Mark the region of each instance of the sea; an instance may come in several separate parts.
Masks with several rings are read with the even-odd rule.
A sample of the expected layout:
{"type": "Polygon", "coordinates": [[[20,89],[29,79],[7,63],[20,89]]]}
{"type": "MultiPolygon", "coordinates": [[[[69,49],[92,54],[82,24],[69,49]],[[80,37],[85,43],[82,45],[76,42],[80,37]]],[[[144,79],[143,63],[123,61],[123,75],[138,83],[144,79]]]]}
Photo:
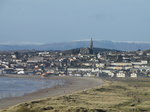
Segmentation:
{"type": "Polygon", "coordinates": [[[41,89],[49,88],[53,87],[57,85],[63,85],[65,84],[65,80],[48,79],[44,78],[16,78],[4,77],[0,77],[0,99],[11,97],[15,97],[22,96],[26,94],[35,92],[41,89]]]}

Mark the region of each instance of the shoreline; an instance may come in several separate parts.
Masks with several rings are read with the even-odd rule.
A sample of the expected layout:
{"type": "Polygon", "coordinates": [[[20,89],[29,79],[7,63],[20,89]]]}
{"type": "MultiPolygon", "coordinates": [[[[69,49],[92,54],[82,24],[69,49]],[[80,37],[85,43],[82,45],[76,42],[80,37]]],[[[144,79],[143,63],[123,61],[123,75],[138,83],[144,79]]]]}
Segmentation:
{"type": "MultiPolygon", "coordinates": [[[[62,77],[58,76],[53,76],[55,77],[48,77],[48,79],[64,80],[66,81],[64,85],[57,85],[51,88],[47,88],[39,90],[35,92],[26,94],[23,96],[18,97],[14,97],[8,98],[0,99],[0,110],[5,109],[18,104],[27,102],[35,100],[43,99],[53,97],[60,96],[73,93],[79,91],[80,91],[92,88],[99,86],[100,86],[104,83],[103,82],[102,80],[98,78],[86,77],[74,77],[66,76],[62,77]]],[[[26,78],[40,78],[38,77],[26,76],[26,78]]],[[[23,76],[19,77],[15,77],[17,76],[19,75],[17,75],[12,77],[18,78],[22,78],[25,76],[21,77],[23,76]]]]}
{"type": "MultiPolygon", "coordinates": [[[[31,76],[23,75],[25,76],[15,75],[3,75],[5,76],[0,76],[0,79],[1,77],[3,81],[3,78],[17,79],[17,80],[21,79],[22,81],[26,80],[30,82],[35,81],[36,81],[36,85],[39,85],[35,88],[37,89],[34,89],[35,83],[32,88],[33,89],[31,89],[27,92],[24,90],[23,89],[22,94],[18,94],[18,96],[16,91],[16,95],[11,95],[11,92],[8,96],[2,97],[4,96],[0,97],[0,101],[4,99],[16,98],[19,97],[26,96],[26,95],[34,93],[45,90],[49,88],[53,88],[58,86],[62,86],[66,84],[67,83],[66,81],[62,79],[58,79],[57,77],[51,77],[43,78],[39,76],[31,76]],[[42,82],[40,81],[47,83],[45,86],[41,86],[40,88],[40,85],[38,83],[42,82]],[[52,84],[51,82],[52,80],[52,84]]],[[[22,92],[21,91],[22,90],[18,91],[18,92],[22,92]]],[[[24,87],[27,88],[28,88],[28,86],[24,87]]],[[[8,86],[11,85],[10,83],[8,86]]],[[[20,84],[22,83],[21,81],[20,84]]],[[[29,87],[30,88],[32,85],[29,87]]],[[[17,86],[16,84],[15,86],[17,86]]]]}

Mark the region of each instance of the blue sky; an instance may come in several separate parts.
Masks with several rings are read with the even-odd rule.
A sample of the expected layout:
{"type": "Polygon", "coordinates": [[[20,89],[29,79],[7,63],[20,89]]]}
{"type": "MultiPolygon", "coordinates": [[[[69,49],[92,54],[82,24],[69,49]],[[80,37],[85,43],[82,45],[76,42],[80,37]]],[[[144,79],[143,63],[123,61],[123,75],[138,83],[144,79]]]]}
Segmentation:
{"type": "Polygon", "coordinates": [[[126,41],[141,41],[150,42],[150,0],[0,0],[0,43],[44,43],[63,42],[68,41],[89,39],[92,35],[95,40],[103,40],[126,41]]]}

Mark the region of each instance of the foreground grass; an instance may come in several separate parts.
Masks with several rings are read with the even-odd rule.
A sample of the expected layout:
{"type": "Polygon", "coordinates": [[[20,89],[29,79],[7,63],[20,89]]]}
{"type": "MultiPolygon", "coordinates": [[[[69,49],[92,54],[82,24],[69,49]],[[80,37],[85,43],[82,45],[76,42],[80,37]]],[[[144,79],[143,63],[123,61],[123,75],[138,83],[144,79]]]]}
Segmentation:
{"type": "Polygon", "coordinates": [[[115,82],[107,81],[107,82],[103,87],[99,87],[85,91],[80,92],[69,95],[59,97],[44,99],[45,100],[34,101],[27,103],[21,104],[2,111],[3,112],[150,112],[150,80],[146,79],[140,80],[142,79],[138,80],[134,80],[114,81],[115,82]]]}

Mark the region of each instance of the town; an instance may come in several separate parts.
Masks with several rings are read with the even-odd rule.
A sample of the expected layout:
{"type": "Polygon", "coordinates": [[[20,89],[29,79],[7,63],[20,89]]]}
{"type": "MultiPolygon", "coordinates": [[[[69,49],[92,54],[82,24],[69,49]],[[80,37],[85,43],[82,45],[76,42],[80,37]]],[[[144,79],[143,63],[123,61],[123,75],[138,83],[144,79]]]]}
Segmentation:
{"type": "Polygon", "coordinates": [[[0,54],[0,75],[4,75],[7,74],[11,75],[15,74],[22,75],[39,75],[44,77],[49,76],[68,76],[89,77],[100,77],[119,78],[123,78],[130,77],[128,78],[146,77],[150,77],[150,50],[140,51],[142,50],[132,51],[133,52],[122,51],[103,49],[94,48],[94,43],[92,39],[91,39],[89,48],[79,48],[70,50],[62,51],[43,51],[31,50],[9,51],[1,51],[0,54]]]}

